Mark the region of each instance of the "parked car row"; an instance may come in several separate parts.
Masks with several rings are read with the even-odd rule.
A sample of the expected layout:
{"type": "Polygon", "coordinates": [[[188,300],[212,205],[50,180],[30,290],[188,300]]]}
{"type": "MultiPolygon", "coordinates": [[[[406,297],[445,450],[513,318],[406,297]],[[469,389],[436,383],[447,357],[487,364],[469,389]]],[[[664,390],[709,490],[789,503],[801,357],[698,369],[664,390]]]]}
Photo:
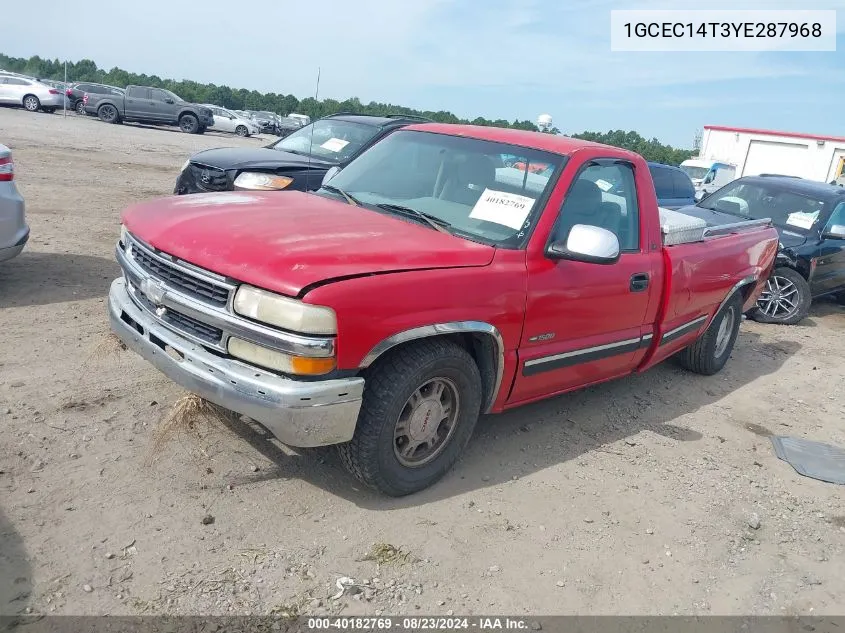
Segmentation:
{"type": "Polygon", "coordinates": [[[68,106],[65,90],[58,83],[0,70],[0,104],[20,106],[31,112],[41,111],[51,113],[68,106]]]}

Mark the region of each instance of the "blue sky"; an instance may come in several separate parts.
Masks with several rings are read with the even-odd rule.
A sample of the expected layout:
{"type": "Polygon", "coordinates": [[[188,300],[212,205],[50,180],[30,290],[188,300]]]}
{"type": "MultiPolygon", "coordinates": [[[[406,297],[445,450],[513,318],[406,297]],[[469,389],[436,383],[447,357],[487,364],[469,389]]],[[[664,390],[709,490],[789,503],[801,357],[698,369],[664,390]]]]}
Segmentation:
{"type": "Polygon", "coordinates": [[[831,135],[845,135],[845,0],[821,1],[810,8],[803,2],[772,0],[711,0],[707,2],[636,0],[327,0],[314,4],[299,0],[204,0],[187,13],[170,0],[112,3],[105,12],[101,3],[47,1],[43,2],[5,2],[0,30],[0,52],[12,55],[72,59],[91,58],[102,67],[118,66],[136,72],[305,96],[313,95],[318,65],[322,68],[321,95],[342,99],[350,96],[426,109],[446,109],[465,117],[534,119],[546,111],[564,133],[631,129],[677,146],[690,146],[696,130],[707,124],[767,128],[831,135]],[[631,53],[610,51],[610,9],[837,9],[837,53],[631,53]]]}

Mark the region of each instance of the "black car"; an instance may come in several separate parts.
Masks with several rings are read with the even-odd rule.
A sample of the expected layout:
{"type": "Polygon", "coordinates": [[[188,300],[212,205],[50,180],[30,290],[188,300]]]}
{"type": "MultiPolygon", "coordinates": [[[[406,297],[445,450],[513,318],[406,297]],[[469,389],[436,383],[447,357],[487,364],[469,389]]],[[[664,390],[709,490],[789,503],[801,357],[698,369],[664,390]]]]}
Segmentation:
{"type": "Polygon", "coordinates": [[[186,194],[238,190],[315,190],[319,188],[327,171],[334,167],[343,168],[363,151],[394,130],[426,119],[402,115],[376,116],[340,113],[320,119],[263,148],[223,148],[207,150],[194,155],[185,164],[177,179],[174,194],[186,194]]]}
{"type": "Polygon", "coordinates": [[[770,218],[780,235],[779,249],[774,268],[765,288],[750,316],[755,320],[766,323],[795,324],[807,316],[812,299],[832,294],[845,304],[845,188],[838,186],[788,176],[760,175],[740,178],[724,186],[694,206],[684,207],[680,211],[707,221],[711,225],[741,220],[770,218]]]}
{"type": "Polygon", "coordinates": [[[70,107],[76,111],[79,115],[86,115],[83,98],[86,93],[95,94],[100,94],[123,95],[125,91],[121,88],[107,85],[87,82],[71,84],[65,92],[70,101],[70,107]]]}

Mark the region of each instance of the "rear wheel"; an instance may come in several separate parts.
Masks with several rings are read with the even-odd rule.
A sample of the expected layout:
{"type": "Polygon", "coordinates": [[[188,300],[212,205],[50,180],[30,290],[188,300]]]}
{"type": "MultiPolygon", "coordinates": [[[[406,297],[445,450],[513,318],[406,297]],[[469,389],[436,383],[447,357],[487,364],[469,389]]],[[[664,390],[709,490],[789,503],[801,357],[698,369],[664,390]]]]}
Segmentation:
{"type": "Polygon", "coordinates": [[[34,95],[26,95],[23,99],[23,105],[26,110],[30,112],[37,112],[41,107],[40,100],[34,95]]]}
{"type": "Polygon", "coordinates": [[[109,104],[105,104],[98,109],[98,116],[102,121],[110,124],[114,124],[118,123],[120,119],[118,111],[114,105],[109,104]]]}
{"type": "Polygon", "coordinates": [[[751,317],[758,322],[790,325],[798,323],[806,317],[809,312],[811,301],[811,291],[808,283],[801,274],[791,268],[779,267],[774,270],[767,281],[764,289],[751,313],[751,317]]]}
{"type": "Polygon", "coordinates": [[[78,115],[86,115],[85,106],[84,102],[82,100],[78,100],[75,106],[75,110],[78,115]]]}
{"type": "Polygon", "coordinates": [[[691,345],[679,354],[678,359],[685,368],[693,372],[705,375],[713,375],[721,370],[729,358],[736,341],[742,319],[741,311],[742,307],[742,299],[740,295],[735,295],[717,314],[703,334],[691,345]]]}
{"type": "Polygon", "coordinates": [[[192,114],[184,114],[179,120],[179,127],[184,133],[195,134],[200,131],[200,126],[197,117],[192,114]]]}
{"type": "Polygon", "coordinates": [[[482,386],[480,373],[472,357],[461,346],[442,340],[424,340],[390,352],[373,367],[368,376],[361,411],[353,439],[337,447],[341,460],[349,471],[364,484],[390,496],[403,496],[426,488],[442,477],[453,465],[470,439],[480,413],[482,386]]]}
{"type": "Polygon", "coordinates": [[[247,127],[242,125],[238,125],[240,126],[237,126],[235,131],[238,136],[241,137],[245,137],[249,135],[249,133],[247,127]]]}

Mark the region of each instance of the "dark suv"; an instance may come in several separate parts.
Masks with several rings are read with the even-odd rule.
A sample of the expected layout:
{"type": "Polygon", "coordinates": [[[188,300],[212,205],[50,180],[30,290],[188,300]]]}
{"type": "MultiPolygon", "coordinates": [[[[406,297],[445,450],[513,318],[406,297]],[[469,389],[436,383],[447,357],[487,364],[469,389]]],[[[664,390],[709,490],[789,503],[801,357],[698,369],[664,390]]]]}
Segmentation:
{"type": "Polygon", "coordinates": [[[65,92],[70,101],[70,107],[75,110],[77,114],[86,116],[84,100],[85,93],[93,94],[114,95],[123,95],[125,91],[121,88],[102,84],[83,82],[71,84],[65,92]]]}
{"type": "Polygon", "coordinates": [[[683,213],[696,216],[712,225],[751,219],[770,218],[780,235],[779,249],[774,268],[751,316],[755,320],[767,323],[792,324],[800,322],[808,313],[812,299],[832,294],[845,304],[845,188],[839,186],[788,176],[761,175],[744,177],[730,182],[694,206],[681,209],[683,213]]]}
{"type": "Polygon", "coordinates": [[[334,167],[341,169],[366,149],[391,132],[408,125],[428,120],[423,118],[403,115],[374,116],[348,113],[338,113],[318,120],[263,148],[223,148],[207,150],[194,155],[187,161],[177,179],[174,194],[185,194],[238,190],[315,190],[319,188],[326,173],[334,167]]]}

